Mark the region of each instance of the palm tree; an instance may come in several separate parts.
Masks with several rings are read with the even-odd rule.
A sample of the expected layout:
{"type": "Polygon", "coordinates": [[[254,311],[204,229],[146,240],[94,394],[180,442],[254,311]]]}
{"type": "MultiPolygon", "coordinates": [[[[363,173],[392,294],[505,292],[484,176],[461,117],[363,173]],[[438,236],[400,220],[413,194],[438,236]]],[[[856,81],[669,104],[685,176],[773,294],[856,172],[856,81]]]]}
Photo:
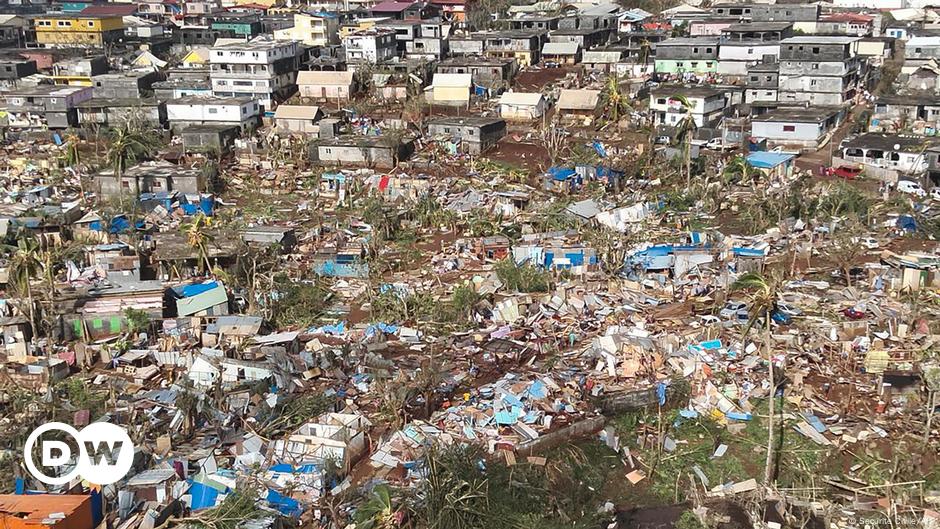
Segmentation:
{"type": "Polygon", "coordinates": [[[191,222],[182,224],[180,228],[187,237],[187,242],[191,249],[197,252],[200,269],[204,272],[212,268],[209,258],[209,244],[212,240],[212,237],[206,230],[210,223],[209,219],[205,214],[201,212],[194,216],[191,222]]]}
{"type": "Polygon", "coordinates": [[[80,152],[78,147],[80,142],[79,137],[74,132],[70,132],[66,138],[67,143],[66,152],[66,164],[72,168],[78,180],[81,195],[80,200],[83,204],[85,201],[85,192],[83,183],[83,179],[81,171],[81,159],[80,152]]]}
{"type": "Polygon", "coordinates": [[[641,63],[645,66],[649,63],[649,60],[651,56],[651,46],[650,41],[644,38],[641,42],[639,51],[638,60],[641,63]]]}
{"type": "Polygon", "coordinates": [[[673,95],[670,100],[679,102],[684,111],[684,115],[680,121],[675,125],[676,131],[676,140],[684,146],[684,159],[686,171],[687,186],[691,184],[691,143],[697,126],[691,111],[693,106],[686,96],[677,95],[673,95]]]}
{"type": "Polygon", "coordinates": [[[748,291],[751,302],[751,316],[743,332],[746,337],[754,323],[763,318],[764,328],[764,347],[769,367],[770,397],[768,407],[768,434],[764,478],[765,485],[770,485],[774,478],[774,458],[776,412],[775,408],[776,392],[777,385],[775,380],[774,365],[771,350],[771,319],[776,307],[778,281],[773,278],[769,278],[757,273],[746,273],[739,278],[732,284],[732,291],[748,291]]]}
{"type": "Polygon", "coordinates": [[[354,517],[357,528],[368,529],[387,529],[400,526],[404,518],[405,511],[395,506],[388,485],[381,484],[374,487],[372,494],[356,511],[354,517]]]}
{"type": "Polygon", "coordinates": [[[737,156],[732,159],[724,169],[721,175],[733,181],[736,180],[735,179],[743,184],[749,182],[750,177],[756,174],[756,170],[750,164],[744,156],[737,156]]]}
{"type": "Polygon", "coordinates": [[[9,281],[19,295],[26,295],[29,308],[29,320],[31,333],[35,338],[36,334],[35,311],[32,288],[30,280],[41,273],[43,266],[40,256],[40,245],[34,237],[19,237],[13,251],[9,266],[9,281]]]}
{"type": "MultiPolygon", "coordinates": [[[[129,164],[151,156],[156,149],[155,143],[150,135],[142,130],[132,127],[127,123],[112,132],[107,156],[115,177],[120,183],[129,164]]],[[[140,190],[139,181],[136,177],[134,181],[135,203],[139,200],[140,190]]]]}
{"type": "Polygon", "coordinates": [[[611,74],[607,78],[601,94],[602,107],[602,111],[605,116],[612,121],[617,122],[625,114],[631,110],[628,96],[622,92],[619,75],[611,74]]]}

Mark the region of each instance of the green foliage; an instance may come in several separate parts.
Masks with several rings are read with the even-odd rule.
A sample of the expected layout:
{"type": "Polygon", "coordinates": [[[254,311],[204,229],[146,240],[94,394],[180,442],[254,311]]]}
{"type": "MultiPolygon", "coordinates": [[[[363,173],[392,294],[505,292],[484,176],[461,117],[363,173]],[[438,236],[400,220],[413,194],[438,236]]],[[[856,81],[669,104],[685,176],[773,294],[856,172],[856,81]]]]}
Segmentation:
{"type": "Polygon", "coordinates": [[[858,188],[847,182],[841,181],[825,190],[820,199],[817,209],[818,213],[826,218],[841,216],[853,216],[859,219],[867,218],[872,204],[871,198],[858,188]]]}
{"type": "Polygon", "coordinates": [[[498,262],[495,266],[495,270],[504,287],[511,291],[524,292],[524,293],[535,292],[548,292],[551,287],[551,278],[549,273],[528,264],[522,265],[517,265],[511,257],[498,262]]]}
{"type": "Polygon", "coordinates": [[[89,410],[93,416],[101,412],[107,397],[104,392],[97,392],[90,389],[86,381],[77,376],[72,376],[61,381],[55,387],[56,391],[77,410],[89,410]]]}
{"type": "Polygon", "coordinates": [[[451,306],[454,312],[454,316],[465,321],[469,319],[473,308],[481,299],[480,295],[469,285],[460,285],[455,288],[451,296],[451,306]]]}
{"type": "Polygon", "coordinates": [[[259,494],[257,488],[241,484],[238,489],[230,494],[216,507],[202,513],[195,519],[187,523],[193,527],[200,529],[235,529],[250,521],[270,516],[270,512],[259,508],[258,503],[259,494]]]}
{"type": "Polygon", "coordinates": [[[280,402],[272,409],[268,409],[261,418],[263,425],[259,431],[260,434],[270,437],[278,433],[292,431],[309,421],[332,409],[336,401],[335,397],[329,396],[322,393],[294,396],[289,396],[287,402],[280,402]]]}
{"type": "Polygon", "coordinates": [[[150,316],[145,310],[129,307],[124,310],[123,314],[128,326],[128,330],[132,335],[145,330],[150,326],[150,316]]]}
{"type": "Polygon", "coordinates": [[[295,326],[306,327],[315,323],[322,314],[332,294],[328,287],[320,281],[292,281],[283,275],[275,276],[274,283],[278,289],[278,294],[272,304],[272,314],[271,319],[276,327],[290,327],[295,326]]]}
{"type": "Polygon", "coordinates": [[[675,524],[675,529],[708,529],[702,522],[696,514],[691,511],[684,511],[679,517],[675,524]]]}
{"type": "Polygon", "coordinates": [[[371,494],[365,502],[357,508],[353,517],[357,529],[384,529],[399,526],[404,512],[392,494],[392,490],[386,484],[379,484],[373,489],[371,494]]]}
{"type": "Polygon", "coordinates": [[[427,291],[404,292],[396,288],[387,288],[373,297],[371,304],[372,320],[399,324],[411,321],[433,319],[437,316],[436,301],[431,293],[427,291]]]}

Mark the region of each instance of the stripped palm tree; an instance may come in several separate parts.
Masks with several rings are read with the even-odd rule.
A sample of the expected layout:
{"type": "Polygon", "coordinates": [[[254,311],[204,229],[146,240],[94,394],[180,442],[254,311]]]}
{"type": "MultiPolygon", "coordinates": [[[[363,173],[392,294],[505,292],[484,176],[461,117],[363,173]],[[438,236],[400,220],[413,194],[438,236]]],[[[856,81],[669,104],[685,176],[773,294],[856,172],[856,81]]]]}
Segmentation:
{"type": "Polygon", "coordinates": [[[754,324],[763,321],[764,327],[764,350],[769,369],[770,396],[768,407],[768,436],[767,440],[764,479],[765,485],[770,485],[774,479],[776,416],[775,404],[777,383],[775,379],[774,366],[771,349],[771,322],[772,316],[776,310],[778,286],[779,282],[776,278],[766,277],[757,273],[747,273],[738,278],[732,285],[732,291],[742,291],[747,292],[751,302],[751,314],[748,322],[743,331],[743,336],[747,336],[754,324]]]}
{"type": "MultiPolygon", "coordinates": [[[[112,132],[107,156],[115,177],[118,182],[122,181],[128,165],[149,157],[156,151],[156,143],[149,134],[126,123],[112,132]]],[[[134,199],[135,203],[139,200],[140,192],[139,179],[135,177],[133,182],[135,195],[134,199]]]]}
{"type": "Polygon", "coordinates": [[[38,241],[32,237],[19,236],[15,247],[13,247],[9,265],[9,283],[20,296],[26,296],[28,304],[28,311],[31,334],[35,337],[36,333],[35,307],[30,279],[39,275],[43,269],[43,264],[40,255],[40,246],[38,241]]]}
{"type": "Polygon", "coordinates": [[[204,272],[212,269],[209,257],[209,244],[213,239],[206,229],[210,223],[209,218],[201,212],[194,216],[191,222],[179,226],[187,238],[187,243],[197,254],[200,269],[204,272]]]}
{"type": "Polygon", "coordinates": [[[83,183],[83,179],[81,171],[81,155],[78,147],[80,142],[79,137],[74,132],[70,132],[66,138],[66,152],[65,159],[67,166],[73,170],[78,181],[80,192],[80,202],[85,203],[85,192],[83,183]]]}
{"type": "Polygon", "coordinates": [[[687,186],[691,184],[691,142],[697,129],[697,125],[692,114],[693,105],[685,96],[675,95],[669,99],[679,103],[684,111],[684,115],[675,126],[676,132],[676,140],[683,145],[684,163],[685,162],[687,186]]]}
{"type": "Polygon", "coordinates": [[[621,117],[631,111],[628,94],[623,94],[619,75],[611,74],[607,78],[603,89],[601,93],[602,110],[603,114],[611,121],[615,122],[619,121],[621,117]]]}

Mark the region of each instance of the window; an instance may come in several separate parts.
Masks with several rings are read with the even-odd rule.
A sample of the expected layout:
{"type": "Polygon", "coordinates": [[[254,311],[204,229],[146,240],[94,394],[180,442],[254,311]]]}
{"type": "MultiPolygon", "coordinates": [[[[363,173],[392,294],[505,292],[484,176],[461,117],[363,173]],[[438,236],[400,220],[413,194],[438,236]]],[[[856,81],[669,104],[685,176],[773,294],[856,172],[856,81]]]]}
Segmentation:
{"type": "Polygon", "coordinates": [[[767,96],[772,96],[773,94],[773,92],[771,91],[766,91],[765,94],[767,96]]]}
{"type": "Polygon", "coordinates": [[[750,79],[753,82],[757,82],[759,78],[757,77],[759,76],[751,76],[750,79]]]}
{"type": "Polygon", "coordinates": [[[661,98],[657,99],[657,104],[666,104],[667,102],[666,98],[661,98]]]}
{"type": "Polygon", "coordinates": [[[699,48],[695,47],[694,47],[692,51],[695,54],[699,53],[699,48]]]}
{"type": "Polygon", "coordinates": [[[216,114],[218,113],[218,109],[216,108],[208,108],[207,111],[210,114],[216,114]]]}
{"type": "Polygon", "coordinates": [[[915,53],[919,53],[918,54],[922,53],[922,48],[915,48],[915,53]]]}
{"type": "Polygon", "coordinates": [[[328,154],[330,154],[332,152],[330,148],[325,148],[325,152],[328,154]]]}
{"type": "Polygon", "coordinates": [[[57,26],[60,27],[71,27],[72,25],[71,21],[64,20],[61,20],[57,21],[57,26]]]}
{"type": "Polygon", "coordinates": [[[768,75],[767,77],[766,75],[766,81],[768,82],[772,82],[773,80],[773,76],[768,75]]]}
{"type": "Polygon", "coordinates": [[[811,82],[811,86],[815,86],[817,85],[817,81],[816,79],[812,79],[811,82]]]}
{"type": "Polygon", "coordinates": [[[152,183],[152,187],[156,189],[162,188],[162,183],[159,181],[155,181],[152,183]]]}
{"type": "Polygon", "coordinates": [[[93,28],[95,26],[94,21],[89,21],[88,20],[87,25],[89,28],[93,28]]]}
{"type": "Polygon", "coordinates": [[[130,184],[128,181],[124,180],[122,180],[121,185],[122,188],[128,189],[130,188],[130,184]]]}
{"type": "Polygon", "coordinates": [[[818,47],[813,47],[811,51],[812,51],[813,54],[819,54],[820,52],[820,48],[818,47]]]}
{"type": "Polygon", "coordinates": [[[754,49],[752,48],[748,48],[747,52],[750,56],[751,55],[754,53],[754,49]]]}
{"type": "Polygon", "coordinates": [[[691,68],[697,68],[699,63],[696,61],[690,62],[691,68]]]}
{"type": "Polygon", "coordinates": [[[712,53],[713,49],[711,48],[706,48],[706,53],[712,53]]]}
{"type": "Polygon", "coordinates": [[[793,125],[784,125],[783,127],[783,131],[786,132],[795,132],[795,126],[793,125]]]}

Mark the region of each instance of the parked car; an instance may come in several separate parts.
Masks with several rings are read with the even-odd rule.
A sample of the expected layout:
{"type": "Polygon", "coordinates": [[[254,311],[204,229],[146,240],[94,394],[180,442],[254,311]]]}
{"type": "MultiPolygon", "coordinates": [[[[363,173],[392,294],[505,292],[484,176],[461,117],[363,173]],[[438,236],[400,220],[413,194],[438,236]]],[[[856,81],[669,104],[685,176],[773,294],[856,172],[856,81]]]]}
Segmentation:
{"type": "Polygon", "coordinates": [[[865,312],[860,311],[854,308],[847,308],[842,311],[843,315],[850,320],[860,320],[865,318],[866,316],[865,312]]]}
{"type": "Polygon", "coordinates": [[[731,319],[735,318],[737,314],[741,311],[747,312],[747,307],[746,303],[734,301],[728,301],[724,306],[719,313],[719,317],[723,319],[731,319]]]}
{"type": "Polygon", "coordinates": [[[803,311],[797,307],[784,302],[777,302],[777,311],[782,313],[791,317],[797,317],[802,315],[803,311]]]}
{"type": "Polygon", "coordinates": [[[863,237],[859,238],[854,238],[853,242],[862,246],[867,249],[873,250],[878,249],[880,245],[877,240],[871,237],[863,237]]]}
{"type": "Polygon", "coordinates": [[[921,198],[926,197],[927,193],[924,189],[919,183],[911,181],[902,180],[897,182],[897,190],[902,193],[914,195],[921,198]]]}
{"type": "Polygon", "coordinates": [[[849,180],[853,180],[860,176],[862,172],[861,168],[845,165],[841,165],[833,170],[832,174],[840,178],[843,178],[849,180]]]}
{"type": "Polygon", "coordinates": [[[940,201],[940,187],[932,187],[930,191],[930,195],[931,199],[938,201],[940,201]]]}

